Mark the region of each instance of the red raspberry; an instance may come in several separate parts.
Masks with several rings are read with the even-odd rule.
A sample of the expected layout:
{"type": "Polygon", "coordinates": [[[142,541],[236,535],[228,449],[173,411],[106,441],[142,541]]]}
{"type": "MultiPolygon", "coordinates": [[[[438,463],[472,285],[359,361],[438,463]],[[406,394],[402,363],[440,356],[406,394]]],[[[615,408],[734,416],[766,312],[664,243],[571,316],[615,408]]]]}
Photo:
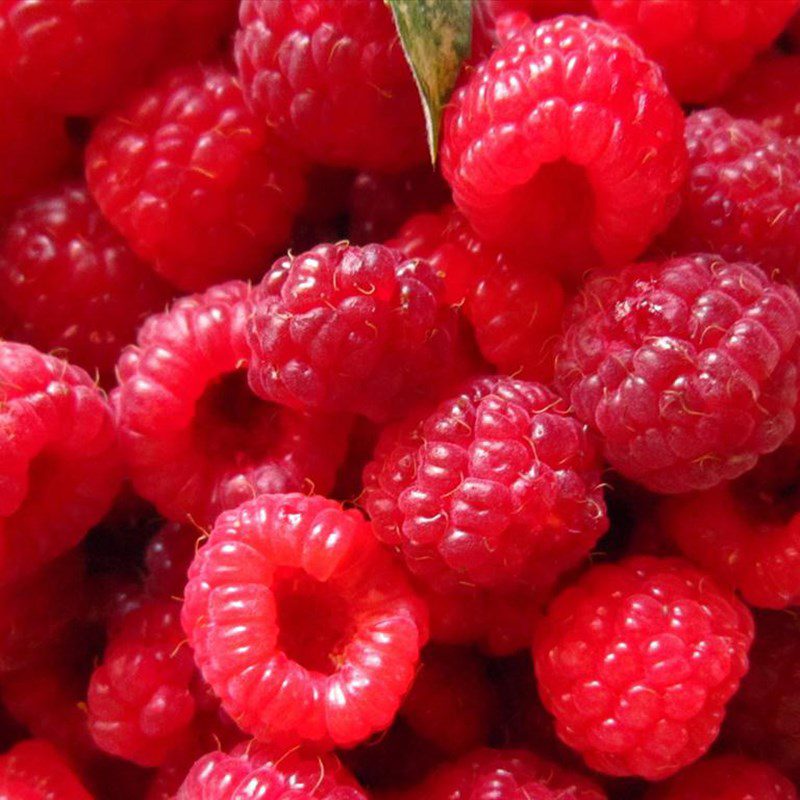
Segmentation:
{"type": "Polygon", "coordinates": [[[646,793],[646,800],[797,800],[797,792],[789,780],[767,764],[749,759],[740,755],[725,755],[700,761],[686,769],[666,783],[652,788],[646,793]]]}
{"type": "Polygon", "coordinates": [[[86,150],[86,183],[106,216],[141,257],[153,263],[154,269],[182,290],[199,290],[226,278],[251,276],[288,239],[294,216],[302,205],[306,186],[299,160],[247,111],[238,82],[221,67],[195,66],[175,69],[98,123],[86,150]]]}
{"type": "Polygon", "coordinates": [[[18,744],[0,757],[0,797],[4,800],[92,800],[91,796],[82,785],[63,756],[49,743],[43,740],[29,739],[18,744]]]}
{"type": "Polygon", "coordinates": [[[59,0],[55,2],[30,2],[26,0],[1,0],[0,5],[0,73],[14,80],[23,91],[40,105],[71,115],[87,116],[98,113],[165,64],[195,60],[211,52],[231,28],[235,17],[235,3],[230,0],[160,0],[156,4],[134,0],[59,0]]]}
{"type": "Polygon", "coordinates": [[[240,7],[240,28],[236,39],[235,54],[245,94],[255,111],[285,138],[317,162],[329,165],[388,171],[402,170],[423,161],[426,155],[424,125],[419,97],[397,36],[389,8],[380,0],[295,0],[291,4],[274,0],[244,0],[240,7]]]}
{"type": "Polygon", "coordinates": [[[57,358],[43,354],[28,346],[11,342],[0,342],[0,383],[3,387],[0,408],[0,429],[5,434],[0,439],[0,554],[0,582],[19,578],[79,542],[91,526],[99,521],[111,505],[120,481],[120,471],[111,411],[104,397],[84,371],[57,358]]]}
{"type": "Polygon", "coordinates": [[[605,800],[606,795],[592,780],[547,761],[528,751],[506,750],[492,750],[487,748],[473,751],[455,762],[441,767],[417,789],[403,795],[408,800],[496,800],[574,800],[605,800]]]}
{"type": "Polygon", "coordinates": [[[693,255],[655,263],[635,264],[614,275],[601,275],[591,279],[566,315],[566,329],[556,361],[556,381],[578,417],[594,426],[604,438],[606,458],[620,473],[656,492],[673,493],[705,489],[752,469],[759,456],[777,448],[793,429],[798,386],[800,301],[792,288],[771,281],[759,268],[747,263],[728,263],[713,255],[693,255]]]}
{"type": "Polygon", "coordinates": [[[356,510],[345,511],[335,502],[322,498],[291,495],[263,495],[219,516],[210,538],[191,565],[182,619],[198,666],[228,712],[244,731],[275,741],[287,737],[326,744],[353,745],[390,724],[413,677],[420,648],[426,637],[425,607],[412,592],[400,568],[378,545],[367,523],[356,510]]]}
{"type": "Polygon", "coordinates": [[[665,244],[680,253],[699,251],[715,252],[730,260],[744,260],[759,264],[769,275],[778,275],[800,287],[800,146],[750,120],[736,120],[719,108],[692,113],[687,120],[686,135],[690,160],[690,176],[684,188],[682,208],[665,237],[665,244]]]}
{"type": "Polygon", "coordinates": [[[551,379],[553,364],[553,345],[560,330],[564,304],[564,291],[560,283],[549,274],[532,269],[529,264],[518,261],[480,241],[460,213],[450,205],[438,214],[422,214],[412,217],[389,244],[400,250],[409,258],[427,258],[443,278],[449,302],[462,303],[464,314],[471,323],[482,355],[502,372],[528,379],[551,379]]]}
{"type": "Polygon", "coordinates": [[[249,355],[245,339],[249,289],[243,282],[231,281],[196,295],[181,298],[166,312],[149,318],[140,331],[137,346],[125,349],[118,366],[120,386],[115,395],[124,452],[135,488],[168,518],[183,521],[189,516],[199,524],[210,523],[223,508],[229,508],[260,493],[299,490],[311,484],[326,492],[332,485],[346,445],[347,424],[277,406],[260,400],[247,387],[245,369],[249,355]]]}
{"type": "Polygon", "coordinates": [[[799,5],[798,0],[684,0],[654,3],[649,0],[592,0],[600,18],[628,34],[642,47],[646,54],[662,67],[671,90],[680,101],[690,103],[703,103],[717,96],[730,86],[738,75],[745,70],[758,52],[766,49],[779,34],[799,5]]]}
{"type": "Polygon", "coordinates": [[[0,238],[0,295],[13,320],[8,336],[27,342],[44,351],[65,350],[70,360],[92,373],[99,372],[106,386],[113,382],[113,370],[122,347],[134,339],[136,329],[144,316],[163,307],[171,295],[170,288],[133,254],[118,234],[109,226],[81,183],[69,183],[27,201],[18,208],[0,238]]]}
{"type": "Polygon", "coordinates": [[[252,353],[249,375],[250,385],[259,396],[296,408],[357,412],[377,421],[400,414],[414,401],[421,400],[454,378],[458,340],[455,313],[444,303],[442,283],[426,261],[405,259],[398,251],[377,244],[361,248],[342,243],[320,245],[299,256],[289,255],[276,261],[253,294],[254,310],[247,329],[252,353]]]}
{"type": "Polygon", "coordinates": [[[599,461],[593,441],[557,397],[545,386],[504,377],[474,379],[427,416],[416,416],[383,432],[372,463],[365,468],[362,501],[378,539],[400,550],[410,570],[438,590],[451,592],[472,585],[512,591],[550,585],[562,571],[581,562],[607,527],[599,461]]]}
{"type": "Polygon", "coordinates": [[[635,258],[668,222],[678,207],[678,192],[685,174],[682,110],[670,96],[658,70],[627,37],[608,26],[585,18],[561,17],[549,23],[507,26],[500,45],[454,96],[445,115],[442,154],[442,171],[453,189],[455,203],[481,236],[506,248],[519,250],[527,260],[545,268],[578,275],[598,261],[616,264],[635,258]]]}
{"type": "Polygon", "coordinates": [[[716,738],[727,701],[731,698],[748,666],[747,653],[753,638],[753,621],[746,607],[729,593],[716,587],[712,579],[682,560],[642,556],[592,568],[554,600],[537,633],[533,651],[540,694],[546,707],[555,717],[559,738],[582,754],[590,768],[613,775],[638,775],[652,781],[666,778],[702,755],[716,738]]]}

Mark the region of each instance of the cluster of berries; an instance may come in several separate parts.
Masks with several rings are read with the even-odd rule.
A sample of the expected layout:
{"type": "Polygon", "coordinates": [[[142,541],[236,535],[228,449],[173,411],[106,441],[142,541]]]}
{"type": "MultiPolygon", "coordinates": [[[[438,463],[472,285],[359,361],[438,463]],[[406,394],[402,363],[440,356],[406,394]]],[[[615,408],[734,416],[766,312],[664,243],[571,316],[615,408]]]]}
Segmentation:
{"type": "Polygon", "coordinates": [[[388,5],[382,0],[0,0],[0,800],[797,800],[800,770],[800,519],[800,0],[471,0],[472,48],[444,113],[439,172],[429,168],[423,108],[388,5]]]}

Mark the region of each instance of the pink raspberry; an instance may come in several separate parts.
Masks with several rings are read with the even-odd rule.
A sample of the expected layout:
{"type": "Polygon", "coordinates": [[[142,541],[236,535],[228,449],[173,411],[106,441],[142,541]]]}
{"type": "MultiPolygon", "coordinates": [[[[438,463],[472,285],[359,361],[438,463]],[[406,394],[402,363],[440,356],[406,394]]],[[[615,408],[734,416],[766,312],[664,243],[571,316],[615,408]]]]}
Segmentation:
{"type": "Polygon", "coordinates": [[[110,227],[81,183],[71,182],[31,198],[18,207],[0,237],[0,296],[13,321],[8,333],[10,337],[27,342],[44,351],[57,350],[91,374],[99,373],[105,385],[113,384],[114,367],[122,347],[134,340],[137,327],[146,315],[163,307],[171,296],[171,289],[131,252],[120,236],[110,227]]]}
{"type": "Polygon", "coordinates": [[[81,783],[66,760],[53,745],[43,740],[29,739],[16,745],[10,750],[0,756],[0,796],[5,800],[92,800],[91,796],[81,783]]]}
{"type": "Polygon", "coordinates": [[[235,54],[245,95],[257,114],[287,140],[316,162],[329,165],[386,171],[400,171],[425,160],[426,152],[423,117],[419,97],[397,36],[389,8],[380,0],[298,0],[288,3],[271,0],[244,0],[240,7],[240,28],[236,39],[235,54]]]}
{"type": "Polygon", "coordinates": [[[412,680],[420,648],[427,636],[425,607],[412,592],[401,569],[378,544],[360,513],[318,496],[275,494],[261,496],[219,516],[209,539],[191,565],[182,619],[199,668],[238,726],[259,738],[304,740],[329,745],[350,746],[389,726],[412,680]]]}
{"type": "Polygon", "coordinates": [[[592,0],[599,18],[627,34],[642,47],[646,54],[662,67],[670,89],[682,103],[704,103],[721,94],[751,62],[758,52],[766,49],[779,34],[800,4],[797,0],[688,0],[652,3],[648,0],[592,0]]]}
{"type": "Polygon", "coordinates": [[[0,440],[0,554],[0,582],[19,578],[78,543],[92,525],[98,522],[111,505],[120,482],[120,467],[112,414],[104,396],[84,371],[26,345],[0,341],[0,383],[3,387],[0,408],[0,428],[5,434],[0,440]]]}
{"type": "Polygon", "coordinates": [[[651,788],[645,795],[646,800],[797,800],[797,792],[789,780],[769,765],[738,755],[724,755],[702,760],[692,765],[667,782],[651,788]]]}
{"type": "Polygon", "coordinates": [[[606,458],[617,471],[655,492],[673,493],[705,489],[743,474],[754,466],[759,456],[777,448],[793,430],[798,387],[800,302],[794,290],[770,280],[758,267],[748,263],[729,263],[713,255],[695,255],[631,266],[614,275],[600,275],[590,280],[567,314],[565,333],[556,358],[556,382],[578,417],[598,430],[604,441],[606,458]]]}
{"type": "Polygon", "coordinates": [[[681,109],[670,96],[659,71],[624,34],[591,19],[565,16],[539,25],[511,23],[502,33],[503,41],[488,60],[475,69],[464,86],[453,97],[445,115],[441,157],[443,173],[453,189],[454,201],[480,236],[507,249],[514,249],[536,266],[577,276],[598,262],[621,264],[637,256],[676,213],[686,160],[681,109]]]}
{"type": "Polygon", "coordinates": [[[703,755],[717,736],[726,705],[748,668],[747,653],[753,638],[753,621],[746,607],[731,594],[717,587],[709,576],[681,560],[641,556],[593,567],[555,599],[538,630],[533,650],[541,700],[554,716],[559,737],[582,755],[591,768],[613,775],[637,775],[653,781],[666,778],[703,755]]]}
{"type": "Polygon", "coordinates": [[[443,285],[430,264],[420,259],[406,260],[399,251],[375,244],[361,248],[342,243],[322,244],[298,256],[290,255],[277,260],[253,294],[253,311],[247,329],[252,355],[249,371],[249,383],[258,396],[299,409],[356,412],[378,421],[400,414],[412,403],[423,399],[453,380],[459,365],[457,355],[460,346],[456,315],[444,301],[443,285]]]}
{"type": "Polygon", "coordinates": [[[750,120],[734,119],[721,109],[710,109],[693,113],[687,118],[686,133],[690,163],[689,179],[684,187],[682,208],[665,237],[664,245],[680,253],[703,251],[717,253],[729,260],[746,260],[761,266],[764,271],[800,286],[800,146],[750,120]]]}
{"type": "Polygon", "coordinates": [[[167,312],[148,318],[139,333],[137,346],[126,348],[117,367],[121,387],[115,393],[123,450],[135,489],[170,519],[185,521],[189,516],[198,524],[210,523],[218,513],[260,493],[299,490],[313,486],[324,492],[331,487],[346,445],[348,423],[293,410],[258,399],[247,387],[245,370],[249,355],[244,334],[249,312],[249,288],[244,282],[232,281],[178,300],[167,312]]]}
{"type": "Polygon", "coordinates": [[[436,590],[452,592],[471,586],[517,591],[550,585],[562,571],[581,562],[608,526],[600,476],[601,466],[593,441],[552,391],[541,385],[503,377],[476,378],[426,416],[416,415],[383,433],[371,464],[366,467],[361,502],[370,516],[377,538],[400,551],[409,569],[436,590]]]}
{"type": "Polygon", "coordinates": [[[292,223],[304,200],[305,184],[301,162],[246,108],[238,82],[220,66],[190,66],[168,72],[152,87],[135,95],[96,126],[86,151],[86,175],[88,186],[104,214],[142,258],[152,263],[156,271],[179,288],[193,291],[228,278],[253,276],[288,239],[292,223]]]}

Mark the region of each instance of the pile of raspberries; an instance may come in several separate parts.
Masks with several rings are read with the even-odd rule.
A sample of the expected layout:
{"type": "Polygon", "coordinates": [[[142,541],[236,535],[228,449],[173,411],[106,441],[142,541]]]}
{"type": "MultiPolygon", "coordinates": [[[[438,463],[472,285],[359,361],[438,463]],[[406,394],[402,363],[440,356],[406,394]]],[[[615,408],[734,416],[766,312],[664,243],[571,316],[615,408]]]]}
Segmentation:
{"type": "Polygon", "coordinates": [[[437,167],[431,168],[422,103],[389,7],[383,0],[0,0],[0,800],[799,800],[800,760],[800,0],[436,0],[446,9],[471,4],[472,46],[444,111],[437,167]]]}

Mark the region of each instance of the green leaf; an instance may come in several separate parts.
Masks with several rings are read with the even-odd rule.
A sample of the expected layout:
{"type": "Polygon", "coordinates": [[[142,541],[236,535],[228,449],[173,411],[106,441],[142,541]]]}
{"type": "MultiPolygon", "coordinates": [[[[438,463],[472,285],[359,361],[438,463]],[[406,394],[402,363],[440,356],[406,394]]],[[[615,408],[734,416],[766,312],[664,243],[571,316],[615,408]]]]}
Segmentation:
{"type": "Polygon", "coordinates": [[[454,87],[463,61],[470,52],[472,24],[472,0],[384,0],[391,8],[404,52],[413,72],[423,104],[432,164],[436,163],[442,114],[454,87]]]}

